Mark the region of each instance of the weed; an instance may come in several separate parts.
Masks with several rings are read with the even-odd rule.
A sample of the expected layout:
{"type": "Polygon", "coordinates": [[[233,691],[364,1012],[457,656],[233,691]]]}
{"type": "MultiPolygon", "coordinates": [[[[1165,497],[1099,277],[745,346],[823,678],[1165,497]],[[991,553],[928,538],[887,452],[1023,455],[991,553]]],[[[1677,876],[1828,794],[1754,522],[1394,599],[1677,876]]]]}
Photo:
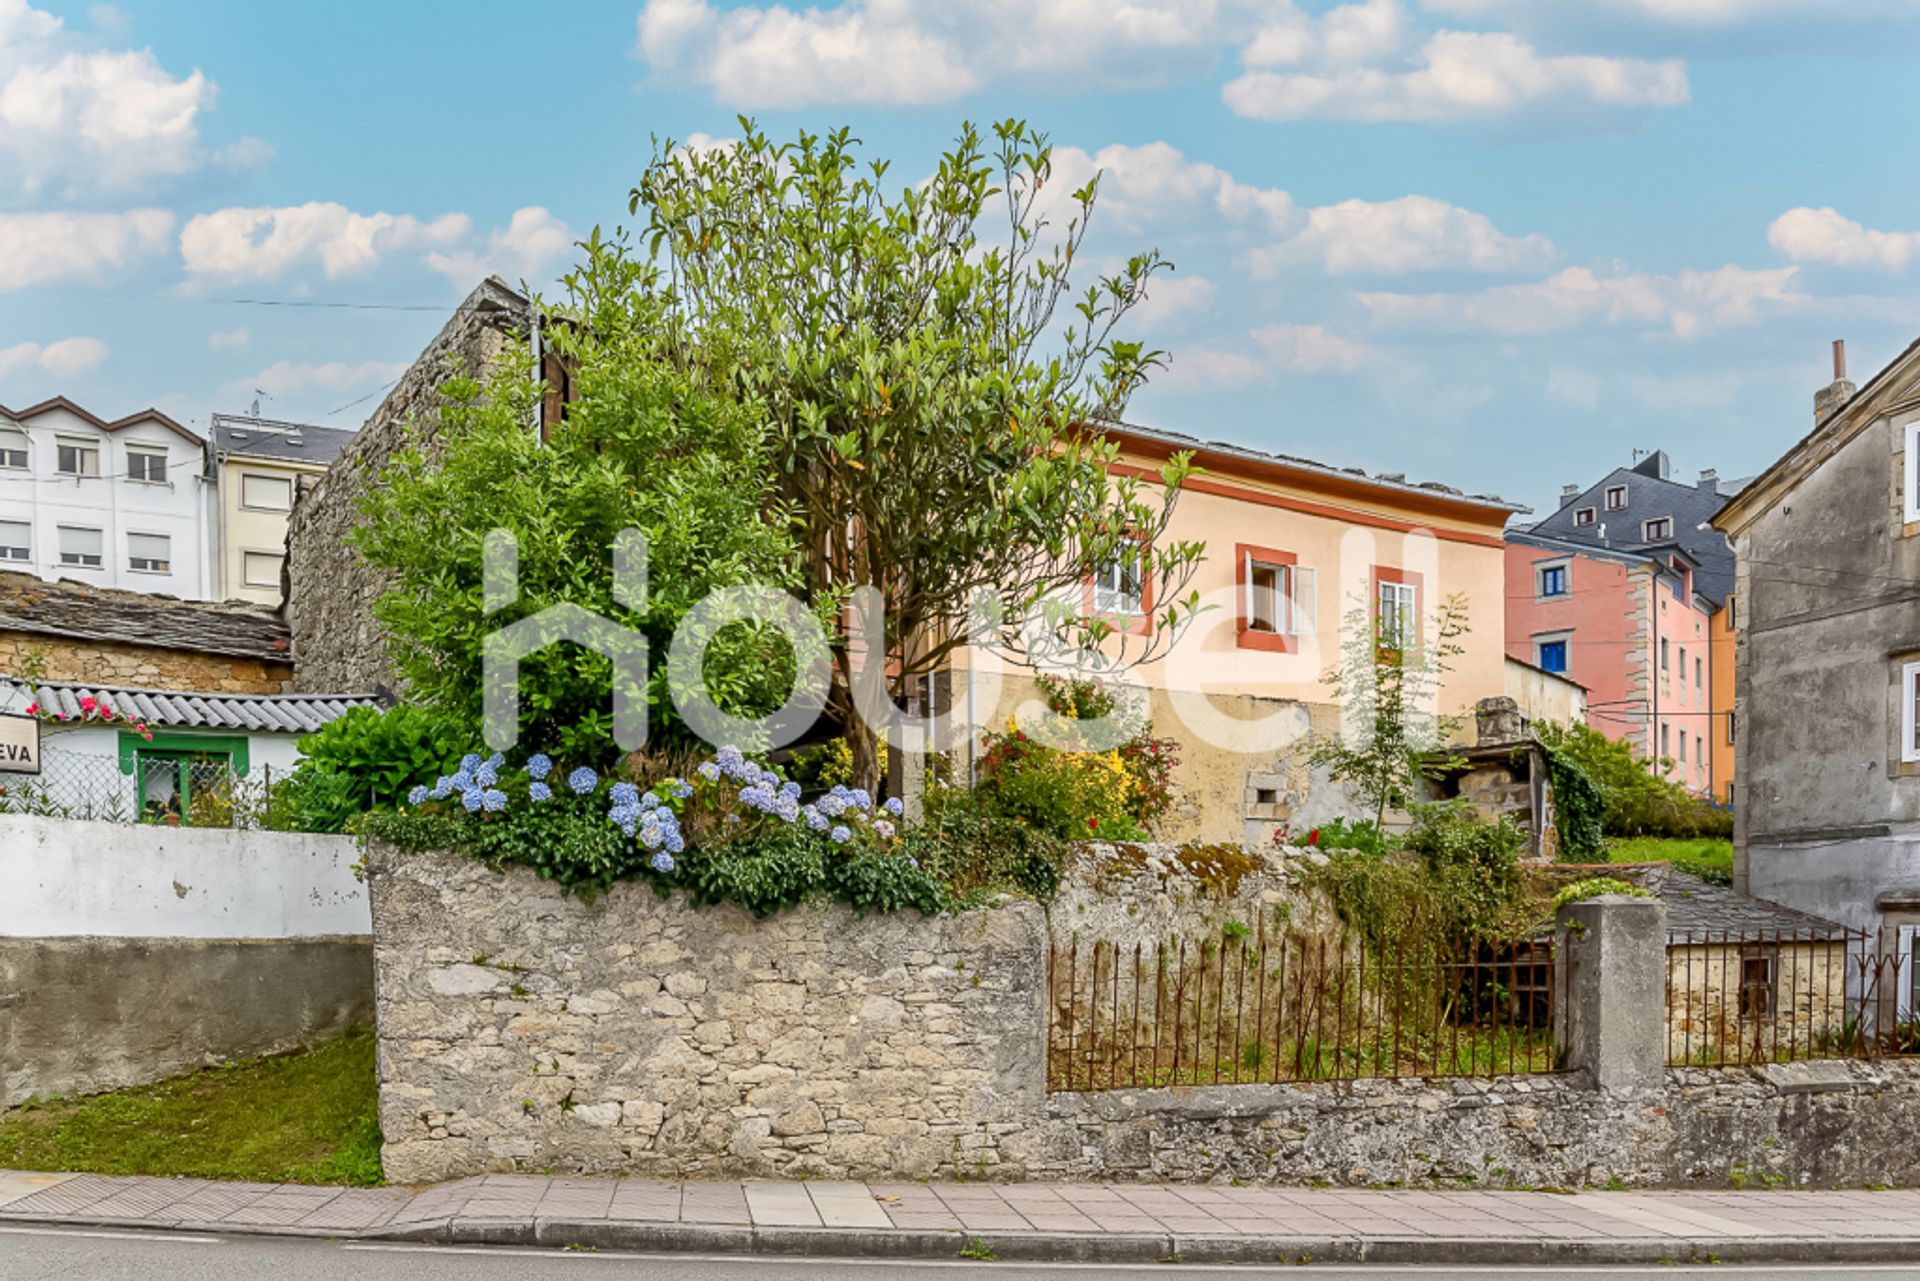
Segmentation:
{"type": "Polygon", "coordinates": [[[959,1253],[960,1258],[978,1262],[991,1262],[996,1260],[996,1256],[988,1241],[979,1237],[968,1237],[959,1253]]]}

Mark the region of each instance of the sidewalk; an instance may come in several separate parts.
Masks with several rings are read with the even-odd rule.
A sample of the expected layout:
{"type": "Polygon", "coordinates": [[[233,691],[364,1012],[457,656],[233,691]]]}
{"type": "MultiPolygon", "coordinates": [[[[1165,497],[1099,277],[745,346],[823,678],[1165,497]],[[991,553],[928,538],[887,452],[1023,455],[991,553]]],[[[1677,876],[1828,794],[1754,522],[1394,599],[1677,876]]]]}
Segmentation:
{"type": "Polygon", "coordinates": [[[1491,1264],[1722,1262],[1920,1262],[1920,1192],[1530,1192],[1307,1189],[1202,1185],[872,1184],[833,1182],[695,1182],[488,1176],[423,1189],[353,1189],[0,1171],[1,1222],[661,1251],[951,1259],[981,1244],[1003,1259],[1111,1262],[1360,1262],[1491,1264]]]}

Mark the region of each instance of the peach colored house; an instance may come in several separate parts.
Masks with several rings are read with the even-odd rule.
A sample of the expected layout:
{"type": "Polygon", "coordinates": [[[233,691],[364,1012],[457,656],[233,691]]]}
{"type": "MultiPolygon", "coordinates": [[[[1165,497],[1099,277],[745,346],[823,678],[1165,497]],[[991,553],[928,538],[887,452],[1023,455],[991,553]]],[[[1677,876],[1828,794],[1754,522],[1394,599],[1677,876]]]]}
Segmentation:
{"type": "MultiPolygon", "coordinates": [[[[1324,676],[1339,663],[1343,629],[1354,621],[1429,630],[1440,602],[1456,594],[1465,600],[1469,630],[1439,694],[1436,713],[1468,718],[1477,700],[1506,693],[1503,527],[1519,508],[1501,499],[1153,430],[1127,425],[1106,429],[1122,450],[1120,470],[1149,477],[1174,451],[1193,450],[1199,469],[1179,497],[1169,536],[1204,542],[1207,554],[1190,583],[1209,606],[1162,656],[1131,669],[1127,679],[1147,687],[1155,731],[1181,740],[1180,807],[1162,835],[1172,839],[1265,841],[1282,823],[1300,828],[1352,812],[1340,790],[1306,766],[1312,736],[1339,732],[1339,709],[1324,676]]],[[[993,707],[976,706],[975,723],[996,728],[1033,693],[1030,679],[1010,671],[993,707]]],[[[1122,575],[1093,587],[1101,612],[1129,614],[1144,628],[1154,603],[1129,595],[1122,575]]]]}
{"type": "Polygon", "coordinates": [[[1630,741],[1643,755],[1668,759],[1668,776],[1703,795],[1713,790],[1716,756],[1725,754],[1724,728],[1714,714],[1713,603],[1695,590],[1696,561],[1676,546],[1635,551],[1604,548],[1517,530],[1508,534],[1505,554],[1506,652],[1512,657],[1569,677],[1588,688],[1588,723],[1614,739],[1630,741]]]}

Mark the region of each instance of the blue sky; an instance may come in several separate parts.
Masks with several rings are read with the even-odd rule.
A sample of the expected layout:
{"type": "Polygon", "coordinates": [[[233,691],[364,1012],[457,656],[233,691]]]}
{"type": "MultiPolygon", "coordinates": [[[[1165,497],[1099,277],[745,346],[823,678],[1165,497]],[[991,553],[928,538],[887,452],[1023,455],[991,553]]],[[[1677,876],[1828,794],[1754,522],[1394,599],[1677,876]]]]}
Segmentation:
{"type": "Polygon", "coordinates": [[[1099,258],[1158,244],[1178,267],[1135,328],[1173,363],[1135,403],[1134,418],[1162,427],[1551,504],[1560,482],[1590,480],[1640,447],[1665,447],[1683,471],[1754,472],[1810,427],[1810,393],[1827,379],[1827,341],[1846,337],[1859,382],[1920,334],[1920,185],[1911,128],[1920,117],[1920,2],[1907,0],[1235,0],[871,0],[813,7],[684,0],[615,3],[279,4],[130,0],[117,6],[0,0],[0,405],[63,393],[108,416],[155,404],[196,426],[265,392],[266,413],[353,427],[485,271],[548,287],[587,228],[618,223],[654,136],[727,138],[744,111],[777,135],[847,124],[903,178],[925,173],[962,120],[1023,116],[1050,130],[1067,174],[1106,173],[1090,246],[1099,258]],[[259,305],[289,303],[385,304],[410,310],[259,305]]]}

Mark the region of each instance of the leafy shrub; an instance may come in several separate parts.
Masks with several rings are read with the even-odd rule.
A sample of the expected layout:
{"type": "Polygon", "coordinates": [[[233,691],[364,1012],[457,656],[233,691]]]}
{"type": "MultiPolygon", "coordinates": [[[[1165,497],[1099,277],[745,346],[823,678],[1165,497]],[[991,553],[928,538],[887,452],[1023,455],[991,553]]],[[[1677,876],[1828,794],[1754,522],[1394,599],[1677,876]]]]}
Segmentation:
{"type": "MultiPolygon", "coordinates": [[[[1637,756],[1630,744],[1610,738],[1589,726],[1542,723],[1537,729],[1552,758],[1578,767],[1604,796],[1603,828],[1607,836],[1659,836],[1686,839],[1702,837],[1731,837],[1732,813],[1717,807],[1654,772],[1654,764],[1637,756]]],[[[1581,857],[1593,857],[1592,851],[1583,851],[1581,857]]]]}
{"type": "Polygon", "coordinates": [[[461,750],[455,733],[439,716],[415,706],[403,704],[385,710],[358,706],[298,742],[301,759],[284,784],[277,785],[275,801],[288,815],[290,825],[302,831],[344,832],[352,819],[371,808],[397,805],[412,787],[431,782],[458,762],[461,750]]]}
{"type": "Polygon", "coordinates": [[[1133,814],[1135,779],[1116,749],[1104,752],[1065,751],[1036,742],[1016,728],[1005,733],[988,735],[979,767],[979,789],[998,813],[1027,823],[1061,839],[1139,840],[1146,836],[1133,814]]]}
{"type": "Polygon", "coordinates": [[[1554,896],[1551,906],[1555,915],[1570,904],[1604,896],[1626,896],[1644,898],[1654,897],[1645,889],[1613,877],[1592,877],[1575,882],[1564,887],[1554,896]]]}
{"type": "Polygon", "coordinates": [[[1392,837],[1371,819],[1348,820],[1337,818],[1309,831],[1304,839],[1305,844],[1327,851],[1354,850],[1372,854],[1385,853],[1393,844],[1392,837]]]}
{"type": "Polygon", "coordinates": [[[1067,844],[1049,832],[997,811],[984,795],[960,789],[937,788],[927,795],[925,821],[904,831],[901,849],[929,871],[957,900],[972,901],[997,891],[1011,892],[1046,904],[1056,896],[1067,854],[1067,844]]]}

